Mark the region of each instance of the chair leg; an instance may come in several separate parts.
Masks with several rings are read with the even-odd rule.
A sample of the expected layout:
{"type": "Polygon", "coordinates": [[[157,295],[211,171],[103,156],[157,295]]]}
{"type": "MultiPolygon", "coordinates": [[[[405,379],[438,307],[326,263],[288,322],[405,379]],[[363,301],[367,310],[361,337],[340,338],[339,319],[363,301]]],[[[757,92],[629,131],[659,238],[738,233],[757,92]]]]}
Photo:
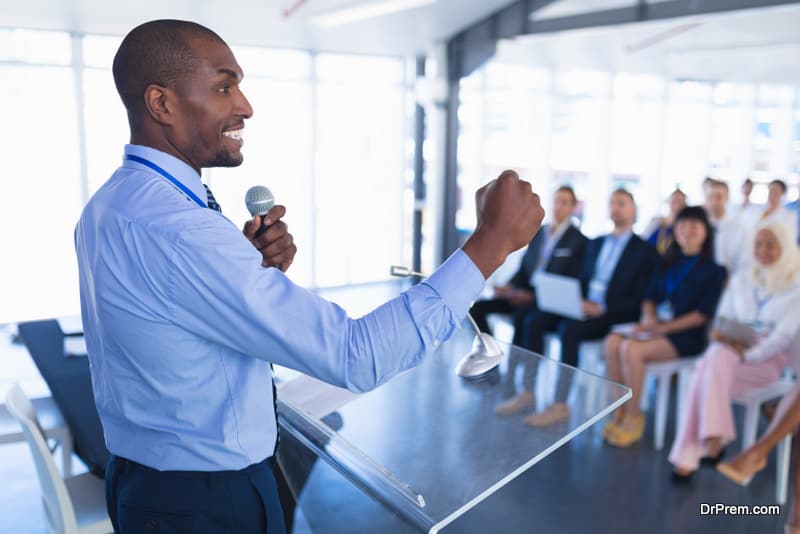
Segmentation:
{"type": "Polygon", "coordinates": [[[744,431],[742,439],[742,450],[745,450],[749,448],[755,443],[759,416],[759,406],[756,404],[748,403],[746,406],[744,431]]]}
{"type": "Polygon", "coordinates": [[[71,477],[72,475],[72,455],[73,451],[71,434],[60,441],[62,453],[62,469],[64,478],[71,477]]]}
{"type": "Polygon", "coordinates": [[[650,408],[650,399],[648,393],[651,389],[651,384],[655,381],[657,381],[657,377],[651,373],[646,372],[645,379],[643,383],[643,387],[641,396],[640,401],[640,408],[642,412],[648,412],[650,408]]]}
{"type": "MultiPolygon", "coordinates": [[[[598,358],[599,354],[595,351],[593,347],[582,344],[579,348],[579,357],[580,367],[590,373],[598,374],[598,358]]],[[[586,381],[586,386],[584,389],[584,407],[585,413],[592,413],[598,400],[598,395],[597,382],[594,376],[582,376],[586,381]]]]}
{"type": "Polygon", "coordinates": [[[693,373],[693,369],[683,368],[678,372],[678,387],[675,418],[676,424],[675,429],[680,428],[683,421],[683,411],[686,393],[692,378],[693,373]]]}
{"type": "Polygon", "coordinates": [[[777,449],[776,476],[776,502],[781,505],[785,504],[787,499],[788,481],[789,476],[792,436],[790,432],[779,444],[777,449]]]}
{"type": "Polygon", "coordinates": [[[654,436],[655,446],[655,450],[661,450],[664,445],[666,421],[668,408],[670,379],[671,375],[663,375],[657,376],[657,393],[654,436]]]}

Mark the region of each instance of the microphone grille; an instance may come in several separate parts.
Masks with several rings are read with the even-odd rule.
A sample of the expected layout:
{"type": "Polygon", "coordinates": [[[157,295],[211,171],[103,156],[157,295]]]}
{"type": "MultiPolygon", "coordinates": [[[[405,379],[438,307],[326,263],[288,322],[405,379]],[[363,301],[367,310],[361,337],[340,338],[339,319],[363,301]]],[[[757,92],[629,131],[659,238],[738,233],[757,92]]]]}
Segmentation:
{"type": "Polygon", "coordinates": [[[259,185],[251,187],[246,193],[245,202],[248,210],[251,216],[257,215],[264,215],[273,207],[275,203],[273,194],[267,187],[259,185]]]}

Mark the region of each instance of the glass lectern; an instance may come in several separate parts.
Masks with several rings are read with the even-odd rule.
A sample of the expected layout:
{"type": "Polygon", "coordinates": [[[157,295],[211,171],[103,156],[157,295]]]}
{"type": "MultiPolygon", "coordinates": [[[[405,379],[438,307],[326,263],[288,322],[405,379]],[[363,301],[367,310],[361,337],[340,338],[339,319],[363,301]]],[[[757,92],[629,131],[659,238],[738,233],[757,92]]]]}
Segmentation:
{"type": "Polygon", "coordinates": [[[286,370],[279,370],[279,413],[283,435],[294,444],[280,451],[292,490],[297,492],[318,456],[375,501],[409,525],[411,531],[436,533],[616,408],[631,396],[630,389],[605,379],[501,342],[506,355],[500,367],[479,381],[468,381],[454,374],[454,365],[470,350],[474,334],[463,328],[418,367],[402,374],[370,393],[355,395],[286,370]],[[545,427],[530,427],[518,416],[497,416],[494,408],[520,387],[519,370],[509,372],[509,360],[514,367],[537,366],[540,387],[535,388],[540,408],[556,400],[569,404],[570,419],[545,427]],[[568,381],[571,385],[568,399],[552,399],[556,381],[568,381]],[[298,453],[297,443],[314,455],[298,453]]]}

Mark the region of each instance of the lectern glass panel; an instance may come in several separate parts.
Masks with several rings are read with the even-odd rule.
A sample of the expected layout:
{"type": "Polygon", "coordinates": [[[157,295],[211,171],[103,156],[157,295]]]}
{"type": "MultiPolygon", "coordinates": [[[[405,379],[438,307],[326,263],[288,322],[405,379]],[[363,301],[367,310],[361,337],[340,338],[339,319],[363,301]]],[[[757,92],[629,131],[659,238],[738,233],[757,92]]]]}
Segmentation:
{"type": "Polygon", "coordinates": [[[630,389],[600,377],[510,345],[501,343],[506,355],[499,368],[480,381],[468,381],[456,375],[454,369],[458,360],[471,350],[473,337],[465,328],[418,367],[400,375],[377,389],[362,395],[352,395],[319,383],[321,397],[330,399],[336,412],[327,416],[305,396],[292,392],[294,382],[308,377],[296,377],[282,385],[280,394],[282,427],[297,440],[321,457],[364,492],[419,531],[436,532],[460,516],[610,412],[630,397],[630,389]],[[502,416],[495,413],[496,406],[522,387],[521,375],[535,369],[538,376],[537,394],[539,407],[554,401],[566,402],[570,411],[569,418],[553,425],[541,427],[528,426],[521,415],[502,416]],[[556,390],[570,389],[567,398],[553,400],[556,390]],[[568,383],[570,388],[556,388],[558,382],[568,383]]]}

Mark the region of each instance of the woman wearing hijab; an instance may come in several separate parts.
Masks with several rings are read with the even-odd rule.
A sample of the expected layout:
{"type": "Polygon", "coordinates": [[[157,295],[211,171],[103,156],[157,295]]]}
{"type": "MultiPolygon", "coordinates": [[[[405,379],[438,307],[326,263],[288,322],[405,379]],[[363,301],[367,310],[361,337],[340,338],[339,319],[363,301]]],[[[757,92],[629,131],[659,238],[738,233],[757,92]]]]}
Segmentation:
{"type": "Polygon", "coordinates": [[[674,467],[675,479],[687,479],[697,468],[702,458],[707,458],[712,465],[722,457],[724,446],[736,438],[731,403],[733,397],[745,391],[776,382],[787,364],[787,353],[800,327],[800,315],[795,311],[800,298],[800,255],[792,230],[780,221],[764,222],[758,227],[754,243],[754,263],[732,278],[722,298],[717,314],[718,326],[711,331],[712,342],[701,359],[684,401],[684,413],[669,458],[674,467]],[[742,329],[731,329],[731,323],[747,327],[748,335],[741,335],[742,329]]]}
{"type": "Polygon", "coordinates": [[[640,322],[629,331],[609,334],[604,342],[608,375],[610,379],[627,384],[634,391],[631,400],[616,411],[612,420],[604,427],[603,437],[609,444],[620,447],[627,447],[640,440],[643,434],[645,418],[639,407],[647,363],[675,359],[679,357],[696,355],[703,351],[707,343],[707,326],[713,315],[720,297],[726,271],[714,262],[713,232],[705,211],[699,206],[685,207],[676,215],[674,240],[666,252],[659,267],[652,277],[643,302],[640,322]]]}

